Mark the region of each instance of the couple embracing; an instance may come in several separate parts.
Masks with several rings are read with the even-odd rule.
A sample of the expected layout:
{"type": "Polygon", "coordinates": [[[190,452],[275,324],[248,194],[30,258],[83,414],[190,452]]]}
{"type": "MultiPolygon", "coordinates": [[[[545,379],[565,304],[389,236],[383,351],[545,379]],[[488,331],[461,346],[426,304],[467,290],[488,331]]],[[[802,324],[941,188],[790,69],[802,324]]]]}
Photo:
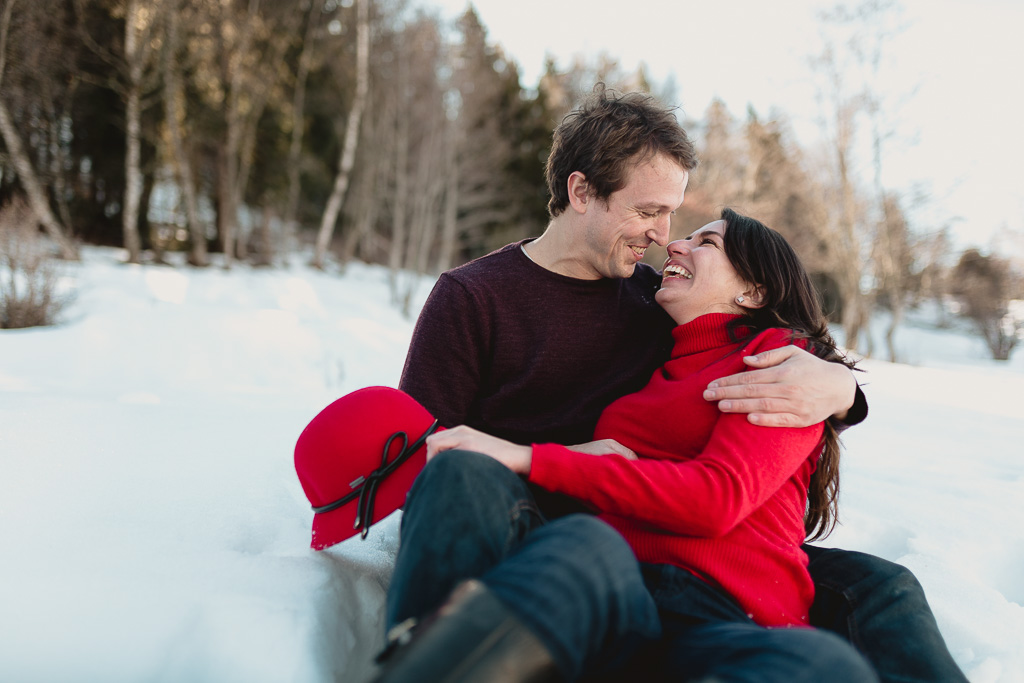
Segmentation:
{"type": "Polygon", "coordinates": [[[867,403],[831,337],[803,265],[779,233],[732,210],[683,239],[668,243],[671,215],[682,204],[690,172],[698,162],[691,142],[671,112],[643,94],[620,95],[599,88],[557,127],[547,165],[550,223],[540,238],[515,243],[442,275],[420,314],[401,379],[401,390],[351,395],[317,417],[298,440],[295,463],[316,513],[313,547],[325,547],[352,534],[352,501],[359,499],[356,526],[373,523],[373,492],[424,464],[404,500],[401,540],[387,601],[388,642],[379,681],[663,680],[668,681],[965,681],[946,648],[919,584],[907,569],[867,554],[807,545],[804,540],[824,537],[835,523],[839,465],[838,431],[865,419],[867,403]],[[347,438],[331,438],[331,422],[382,400],[401,459],[416,458],[401,469],[382,438],[383,461],[369,481],[332,483],[307,463],[323,458],[326,441],[344,458],[347,438]],[[667,245],[668,257],[660,273],[640,261],[650,244],[667,245]]]}

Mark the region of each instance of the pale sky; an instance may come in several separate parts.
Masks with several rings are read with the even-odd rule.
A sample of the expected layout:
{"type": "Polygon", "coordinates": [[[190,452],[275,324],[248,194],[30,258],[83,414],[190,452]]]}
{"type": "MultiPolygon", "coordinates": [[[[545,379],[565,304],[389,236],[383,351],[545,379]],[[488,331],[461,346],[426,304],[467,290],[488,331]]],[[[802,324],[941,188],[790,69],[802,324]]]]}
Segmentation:
{"type": "MultiPolygon", "coordinates": [[[[882,89],[915,93],[894,111],[899,134],[886,148],[886,184],[898,190],[925,189],[931,196],[930,208],[915,215],[920,228],[950,223],[960,245],[988,246],[994,231],[1004,226],[1024,233],[1024,135],[1021,121],[1024,116],[1024,3],[1008,0],[903,0],[905,29],[893,40],[882,89]]],[[[738,0],[692,3],[661,0],[589,1],[529,0],[475,0],[475,6],[492,42],[500,43],[521,68],[523,87],[535,87],[548,54],[563,68],[577,55],[609,54],[628,70],[643,62],[657,83],[673,77],[679,105],[687,115],[700,119],[713,96],[723,99],[735,117],[743,119],[749,103],[764,117],[777,108],[788,115],[805,146],[817,133],[818,108],[807,62],[820,48],[816,11],[834,5],[827,0],[738,0]]],[[[420,5],[439,8],[443,18],[454,18],[466,8],[467,0],[419,0],[420,5]]],[[[867,185],[872,179],[868,164],[859,169],[867,185]]]]}

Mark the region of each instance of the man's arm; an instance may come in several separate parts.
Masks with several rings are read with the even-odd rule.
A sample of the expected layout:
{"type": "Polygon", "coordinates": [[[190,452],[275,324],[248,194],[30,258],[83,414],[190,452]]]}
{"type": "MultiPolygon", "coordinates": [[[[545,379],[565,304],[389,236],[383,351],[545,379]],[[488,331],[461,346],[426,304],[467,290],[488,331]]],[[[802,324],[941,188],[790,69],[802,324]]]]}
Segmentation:
{"type": "Polygon", "coordinates": [[[867,413],[867,403],[850,369],[839,363],[826,361],[793,345],[743,358],[746,365],[758,369],[729,376],[710,383],[703,396],[707,401],[719,401],[719,407],[723,412],[748,413],[748,420],[756,425],[779,427],[804,427],[831,418],[839,423],[837,427],[851,426],[864,420],[867,413]]]}
{"type": "Polygon", "coordinates": [[[448,275],[441,275],[419,315],[410,344],[399,387],[419,402],[448,428],[466,422],[478,393],[480,380],[480,360],[485,354],[481,317],[487,314],[474,304],[472,297],[458,281],[448,275]]]}

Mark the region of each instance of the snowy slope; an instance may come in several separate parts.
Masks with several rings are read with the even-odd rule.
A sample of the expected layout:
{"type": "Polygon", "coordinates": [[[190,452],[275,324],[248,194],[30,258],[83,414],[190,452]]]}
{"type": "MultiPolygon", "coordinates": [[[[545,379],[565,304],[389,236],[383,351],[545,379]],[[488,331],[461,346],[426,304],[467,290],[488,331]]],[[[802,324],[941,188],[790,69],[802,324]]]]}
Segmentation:
{"type": "MultiPolygon", "coordinates": [[[[381,605],[397,540],[395,516],[373,529],[367,542],[354,539],[321,554],[308,550],[310,513],[290,461],[295,438],[311,417],[335,397],[365,385],[396,385],[413,324],[389,305],[386,270],[353,264],[343,276],[303,268],[208,270],[124,266],[117,250],[92,248],[66,275],[78,285],[78,299],[58,328],[0,332],[0,681],[362,681],[381,638],[381,605]]],[[[960,335],[908,328],[899,339],[916,366],[864,362],[871,415],[867,423],[847,432],[841,526],[826,543],[875,553],[910,566],[923,582],[951,649],[973,682],[1024,681],[1024,470],[1019,442],[1024,430],[1024,365],[1020,356],[1007,366],[979,360],[981,344],[960,335]]]]}

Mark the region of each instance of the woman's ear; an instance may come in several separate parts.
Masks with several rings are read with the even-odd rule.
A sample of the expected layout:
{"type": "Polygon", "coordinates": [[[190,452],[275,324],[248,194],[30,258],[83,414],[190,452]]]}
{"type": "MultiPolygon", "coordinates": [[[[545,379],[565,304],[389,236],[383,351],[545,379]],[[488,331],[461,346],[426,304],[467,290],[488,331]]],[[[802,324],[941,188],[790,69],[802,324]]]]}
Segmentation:
{"type": "Polygon", "coordinates": [[[764,286],[760,285],[751,285],[736,300],[741,307],[749,309],[758,309],[764,306],[765,290],[764,286]]]}
{"type": "Polygon", "coordinates": [[[586,212],[589,201],[591,197],[591,189],[585,175],[577,171],[570,175],[567,182],[569,203],[575,211],[582,214],[586,212]]]}

